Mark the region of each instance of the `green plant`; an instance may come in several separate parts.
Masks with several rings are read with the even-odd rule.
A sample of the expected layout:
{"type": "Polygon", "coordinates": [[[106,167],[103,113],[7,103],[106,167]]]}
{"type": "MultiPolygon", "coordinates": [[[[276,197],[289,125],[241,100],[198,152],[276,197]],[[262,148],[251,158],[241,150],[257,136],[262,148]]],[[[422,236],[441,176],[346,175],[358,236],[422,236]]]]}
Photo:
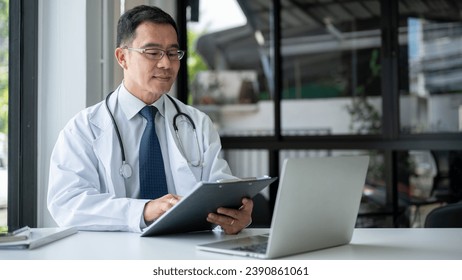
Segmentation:
{"type": "MultiPolygon", "coordinates": [[[[188,29],[188,60],[187,64],[188,68],[188,75],[189,87],[190,89],[194,88],[193,84],[197,74],[202,71],[208,70],[208,66],[203,59],[195,50],[196,43],[197,39],[202,35],[188,29]]],[[[192,104],[193,97],[191,91],[188,96],[188,104],[192,104]]]]}
{"type": "Polygon", "coordinates": [[[367,133],[378,134],[381,130],[381,115],[377,109],[368,101],[366,90],[366,86],[371,83],[380,76],[381,68],[379,61],[379,54],[378,50],[373,50],[369,62],[369,69],[371,74],[365,84],[357,86],[351,100],[351,104],[346,106],[346,108],[351,117],[350,130],[358,134],[367,133]]]}
{"type": "Polygon", "coordinates": [[[0,0],[0,133],[4,133],[7,134],[8,130],[8,29],[9,7],[9,0],[0,0]]]}

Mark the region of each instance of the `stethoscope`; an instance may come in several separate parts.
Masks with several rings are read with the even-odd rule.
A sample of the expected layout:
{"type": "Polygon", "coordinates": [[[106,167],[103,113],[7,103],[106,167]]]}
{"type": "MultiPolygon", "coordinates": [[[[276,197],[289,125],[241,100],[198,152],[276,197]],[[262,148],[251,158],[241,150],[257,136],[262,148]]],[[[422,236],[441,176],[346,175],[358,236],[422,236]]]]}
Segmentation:
{"type": "MultiPolygon", "coordinates": [[[[172,97],[166,94],[174,106],[177,112],[173,118],[173,125],[177,139],[178,139],[179,147],[182,153],[188,164],[194,167],[199,167],[203,166],[203,159],[202,155],[200,151],[200,147],[195,124],[191,117],[187,114],[182,112],[177,104],[172,97]],[[195,162],[188,159],[182,142],[178,132],[177,119],[181,116],[185,117],[190,124],[193,129],[197,146],[198,160],[195,162]]],[[[126,179],[130,178],[132,175],[132,168],[126,160],[125,151],[119,129],[114,117],[109,107],[108,102],[109,98],[113,92],[111,92],[106,96],[105,102],[106,108],[112,120],[117,137],[119,144],[122,156],[122,164],[119,170],[121,176],[126,179]]]]}

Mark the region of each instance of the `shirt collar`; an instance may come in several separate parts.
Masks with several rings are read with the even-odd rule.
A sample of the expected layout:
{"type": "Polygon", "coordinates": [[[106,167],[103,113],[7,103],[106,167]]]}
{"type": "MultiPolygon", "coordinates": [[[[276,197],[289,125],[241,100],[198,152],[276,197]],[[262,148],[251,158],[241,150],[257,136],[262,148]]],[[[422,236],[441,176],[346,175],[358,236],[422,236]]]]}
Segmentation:
{"type": "MultiPolygon", "coordinates": [[[[146,106],[146,104],[128,91],[125,87],[123,83],[119,86],[118,102],[121,108],[128,120],[132,119],[136,115],[137,115],[140,110],[146,106]]],[[[164,104],[164,93],[158,100],[151,105],[156,107],[159,113],[164,117],[164,111],[165,113],[164,104]]]]}

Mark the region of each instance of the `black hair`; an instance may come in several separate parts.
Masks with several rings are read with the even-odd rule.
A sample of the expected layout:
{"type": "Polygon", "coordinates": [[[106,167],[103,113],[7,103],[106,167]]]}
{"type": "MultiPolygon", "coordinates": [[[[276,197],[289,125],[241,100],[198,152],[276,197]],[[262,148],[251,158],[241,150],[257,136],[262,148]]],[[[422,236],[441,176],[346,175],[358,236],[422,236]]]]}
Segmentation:
{"type": "Polygon", "coordinates": [[[170,15],[159,8],[154,6],[141,5],[133,8],[125,12],[119,19],[117,27],[117,46],[122,48],[122,44],[126,44],[134,39],[137,27],[142,23],[147,21],[149,22],[163,24],[169,24],[173,26],[178,36],[178,31],[176,23],[170,15]]]}

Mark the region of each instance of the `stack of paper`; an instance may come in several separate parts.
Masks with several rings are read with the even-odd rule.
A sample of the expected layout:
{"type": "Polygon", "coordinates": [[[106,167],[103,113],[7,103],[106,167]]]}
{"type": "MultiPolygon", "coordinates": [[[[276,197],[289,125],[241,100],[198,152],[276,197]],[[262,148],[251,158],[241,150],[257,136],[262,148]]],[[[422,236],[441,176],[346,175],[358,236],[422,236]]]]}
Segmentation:
{"type": "Polygon", "coordinates": [[[10,232],[0,232],[0,243],[9,242],[21,241],[26,240],[29,238],[30,234],[30,228],[26,226],[26,227],[21,228],[10,232]]]}
{"type": "Polygon", "coordinates": [[[63,238],[73,234],[77,232],[77,228],[72,227],[68,228],[33,228],[23,232],[23,234],[20,233],[18,234],[4,237],[13,238],[13,241],[4,241],[0,242],[0,249],[33,249],[55,241],[63,238]],[[15,240],[14,237],[19,238],[23,238],[19,240],[15,240]],[[26,237],[19,237],[20,235],[26,237]]]}

